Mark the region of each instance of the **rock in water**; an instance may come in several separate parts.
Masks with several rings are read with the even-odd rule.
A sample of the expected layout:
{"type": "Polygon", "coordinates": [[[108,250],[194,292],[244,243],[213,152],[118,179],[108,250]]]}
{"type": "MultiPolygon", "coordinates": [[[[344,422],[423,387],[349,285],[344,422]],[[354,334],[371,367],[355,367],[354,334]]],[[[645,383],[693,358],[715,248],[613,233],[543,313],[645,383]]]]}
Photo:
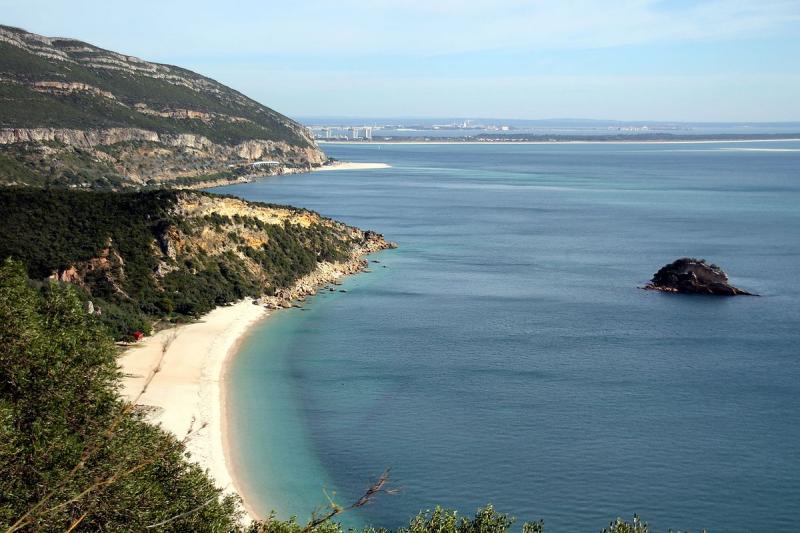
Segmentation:
{"type": "Polygon", "coordinates": [[[727,275],[721,268],[714,264],[708,264],[705,260],[690,258],[681,258],[661,268],[644,288],[650,290],[691,294],[702,294],[732,296],[739,295],[754,295],[729,284],[727,275]]]}

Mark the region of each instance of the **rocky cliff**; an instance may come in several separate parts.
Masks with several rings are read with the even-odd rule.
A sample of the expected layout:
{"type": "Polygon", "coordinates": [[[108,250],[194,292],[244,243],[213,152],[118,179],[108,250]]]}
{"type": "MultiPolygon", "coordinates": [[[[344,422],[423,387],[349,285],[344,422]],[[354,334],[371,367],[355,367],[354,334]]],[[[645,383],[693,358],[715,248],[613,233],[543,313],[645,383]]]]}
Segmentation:
{"type": "Polygon", "coordinates": [[[168,185],[191,186],[203,183],[245,180],[254,175],[303,170],[322,164],[326,158],[305,128],[290,119],[213,80],[178,67],[148,62],[71,39],[46,37],[0,25],[0,183],[102,188],[118,188],[168,185]]]}
{"type": "Polygon", "coordinates": [[[40,280],[47,278],[73,284],[82,290],[94,313],[99,313],[118,338],[127,338],[136,330],[147,331],[154,321],[164,319],[175,321],[200,315],[217,306],[248,296],[263,299],[265,305],[284,306],[345,274],[357,272],[367,266],[363,255],[394,246],[377,233],[352,227],[303,209],[249,202],[240,199],[187,191],[158,191],[130,193],[0,188],[0,225],[15,228],[15,232],[0,232],[0,260],[10,256],[24,262],[31,277],[40,280]]]}

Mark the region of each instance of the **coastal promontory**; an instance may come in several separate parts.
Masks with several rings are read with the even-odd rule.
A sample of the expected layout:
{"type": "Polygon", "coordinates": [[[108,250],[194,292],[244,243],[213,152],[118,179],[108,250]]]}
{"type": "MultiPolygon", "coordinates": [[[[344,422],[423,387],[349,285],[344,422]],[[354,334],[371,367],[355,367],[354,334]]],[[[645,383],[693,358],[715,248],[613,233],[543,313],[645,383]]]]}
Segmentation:
{"type": "Polygon", "coordinates": [[[655,273],[651,280],[644,288],[648,290],[655,290],[665,292],[730,296],[754,294],[730,284],[726,273],[717,265],[708,263],[703,259],[699,259],[684,257],[664,266],[655,273]]]}
{"type": "Polygon", "coordinates": [[[72,285],[86,304],[117,340],[130,340],[138,330],[148,334],[154,321],[184,322],[246,297],[264,298],[276,305],[314,292],[318,286],[367,267],[364,255],[395,246],[377,233],[352,227],[304,209],[254,202],[193,191],[110,192],[0,187],[0,226],[16,230],[0,232],[0,258],[12,257],[23,264],[32,280],[49,280],[72,285]]]}
{"type": "Polygon", "coordinates": [[[164,187],[197,188],[248,180],[255,176],[296,172],[319,166],[327,160],[308,130],[296,122],[225,85],[184,68],[147,61],[69,38],[47,37],[0,24],[0,184],[113,190],[164,187]]]}

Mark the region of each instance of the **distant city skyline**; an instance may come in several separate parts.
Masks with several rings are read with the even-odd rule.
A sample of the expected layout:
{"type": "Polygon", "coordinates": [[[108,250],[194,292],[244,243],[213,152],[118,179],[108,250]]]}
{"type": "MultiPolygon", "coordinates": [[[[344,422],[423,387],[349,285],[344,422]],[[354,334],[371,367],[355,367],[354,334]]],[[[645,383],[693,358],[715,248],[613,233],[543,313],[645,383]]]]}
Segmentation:
{"type": "Polygon", "coordinates": [[[141,58],[188,68],[220,81],[291,117],[490,117],[498,119],[546,119],[564,117],[629,121],[748,122],[800,121],[800,2],[781,0],[646,0],[549,2],[510,0],[496,2],[404,0],[338,1],[311,0],[277,4],[248,0],[229,5],[206,1],[138,2],[134,8],[128,2],[29,0],[25,2],[0,0],[1,22],[48,36],[70,37],[141,58]]]}

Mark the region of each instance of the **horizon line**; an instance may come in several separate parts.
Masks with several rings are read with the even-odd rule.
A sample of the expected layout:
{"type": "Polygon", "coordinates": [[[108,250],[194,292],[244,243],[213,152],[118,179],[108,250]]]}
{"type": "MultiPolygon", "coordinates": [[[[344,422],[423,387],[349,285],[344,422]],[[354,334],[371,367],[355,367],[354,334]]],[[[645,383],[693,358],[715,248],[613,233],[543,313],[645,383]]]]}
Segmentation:
{"type": "Polygon", "coordinates": [[[295,120],[307,119],[344,120],[382,120],[386,119],[399,120],[464,120],[477,121],[482,120],[509,121],[544,122],[587,122],[612,123],[686,124],[743,125],[800,125],[800,119],[775,121],[765,120],[746,121],[700,120],[634,119],[602,119],[573,117],[541,118],[499,117],[462,115],[436,116],[414,115],[403,116],[383,115],[370,116],[366,115],[335,115],[293,114],[295,120]]]}

